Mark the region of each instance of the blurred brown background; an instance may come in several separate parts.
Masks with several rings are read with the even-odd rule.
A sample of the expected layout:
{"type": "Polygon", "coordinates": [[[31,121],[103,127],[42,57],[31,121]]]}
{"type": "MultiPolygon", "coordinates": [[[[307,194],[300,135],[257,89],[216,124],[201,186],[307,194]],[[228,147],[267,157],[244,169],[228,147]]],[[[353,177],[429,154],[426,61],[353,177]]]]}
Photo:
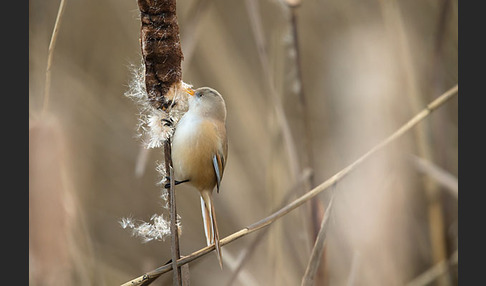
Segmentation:
{"type": "MultiPolygon", "coordinates": [[[[182,80],[195,86],[210,86],[217,89],[226,100],[228,115],[229,156],[221,191],[215,198],[220,234],[224,237],[268,215],[280,204],[286,193],[302,177],[304,166],[313,169],[313,185],[323,182],[385,138],[435,98],[458,82],[458,34],[457,1],[439,0],[373,1],[305,0],[296,10],[300,62],[292,45],[291,11],[283,1],[259,1],[189,0],[176,2],[184,56],[182,80]],[[294,146],[289,144],[279,111],[284,112],[294,146]],[[267,58],[260,56],[256,34],[263,37],[267,58]],[[308,105],[302,107],[298,96],[303,91],[308,105]],[[309,120],[310,136],[305,132],[304,117],[309,120]],[[299,80],[297,64],[303,69],[299,80]]],[[[50,97],[47,112],[42,116],[48,49],[60,1],[29,0],[29,285],[118,285],[166,263],[170,258],[170,240],[144,243],[119,225],[120,218],[127,217],[148,221],[151,215],[164,213],[155,165],[163,159],[159,149],[144,152],[137,137],[138,106],[124,95],[131,80],[131,65],[139,66],[141,62],[139,36],[140,30],[139,10],[135,0],[75,1],[67,0],[52,60],[50,97]]],[[[404,285],[434,265],[457,254],[457,138],[458,134],[457,101],[456,97],[387,149],[379,153],[334,187],[335,200],[326,243],[325,263],[319,285],[404,285]]],[[[233,285],[299,285],[312,248],[310,217],[307,204],[272,225],[233,285]]],[[[223,247],[225,267],[221,270],[213,253],[190,264],[191,285],[226,285],[240,256],[256,237],[255,232],[223,247]]],[[[181,254],[186,255],[205,246],[198,194],[190,187],[180,185],[177,194],[178,211],[182,219],[181,254]]],[[[457,266],[453,263],[449,270],[429,285],[457,285],[457,266]]],[[[171,285],[172,275],[167,272],[152,285],[171,285]]],[[[325,207],[330,197],[330,190],[318,195],[320,207],[325,207]]]]}

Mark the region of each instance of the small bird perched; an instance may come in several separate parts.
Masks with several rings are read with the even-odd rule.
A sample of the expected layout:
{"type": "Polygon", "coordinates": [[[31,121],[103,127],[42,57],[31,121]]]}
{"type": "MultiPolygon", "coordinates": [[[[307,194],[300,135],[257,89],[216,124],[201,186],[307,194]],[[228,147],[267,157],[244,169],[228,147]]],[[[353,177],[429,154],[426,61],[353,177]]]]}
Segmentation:
{"type": "Polygon", "coordinates": [[[218,194],[226,162],[228,145],[227,141],[225,124],[226,118],[226,106],[223,98],[215,89],[205,87],[194,90],[188,88],[187,92],[191,95],[188,100],[188,110],[177,123],[173,137],[171,151],[174,173],[174,177],[176,184],[187,182],[195,187],[200,193],[202,214],[207,246],[214,244],[221,269],[222,267],[222,257],[215,211],[212,195],[215,186],[218,194]]]}

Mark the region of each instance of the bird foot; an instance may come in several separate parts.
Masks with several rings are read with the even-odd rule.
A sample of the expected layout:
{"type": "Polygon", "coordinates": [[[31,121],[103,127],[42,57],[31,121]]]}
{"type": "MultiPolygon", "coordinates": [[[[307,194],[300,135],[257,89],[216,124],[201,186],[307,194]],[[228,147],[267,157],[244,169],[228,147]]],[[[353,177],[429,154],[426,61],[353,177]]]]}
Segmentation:
{"type": "MultiPolygon", "coordinates": [[[[170,187],[170,176],[166,176],[165,179],[165,180],[169,182],[165,184],[164,187],[164,188],[169,189],[170,187]]],[[[174,185],[178,185],[189,181],[189,179],[181,181],[174,181],[174,185]]]]}
{"type": "Polygon", "coordinates": [[[167,126],[172,127],[174,123],[175,122],[171,119],[173,118],[168,117],[170,118],[165,118],[160,121],[162,121],[164,126],[167,126]]]}

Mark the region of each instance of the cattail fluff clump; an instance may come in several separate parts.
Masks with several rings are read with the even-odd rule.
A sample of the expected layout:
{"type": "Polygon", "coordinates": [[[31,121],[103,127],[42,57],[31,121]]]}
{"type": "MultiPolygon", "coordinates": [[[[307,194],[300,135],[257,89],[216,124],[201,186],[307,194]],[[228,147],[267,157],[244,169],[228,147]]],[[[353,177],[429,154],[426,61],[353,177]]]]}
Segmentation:
{"type": "Polygon", "coordinates": [[[129,89],[124,95],[136,102],[139,108],[139,112],[138,137],[142,137],[142,142],[146,148],[158,148],[163,146],[164,141],[168,139],[173,134],[175,126],[179,120],[188,108],[186,88],[190,88],[192,86],[181,81],[174,84],[165,95],[166,99],[171,101],[171,105],[165,110],[154,108],[150,103],[145,84],[145,66],[143,63],[140,67],[132,66],[132,79],[129,85],[129,89]]]}
{"type": "MultiPolygon", "coordinates": [[[[122,218],[119,222],[123,229],[132,229],[132,236],[140,237],[144,243],[154,240],[159,240],[165,241],[165,238],[171,235],[170,226],[170,221],[165,219],[163,214],[159,215],[155,214],[150,217],[149,223],[138,219],[136,223],[132,217],[122,218]]],[[[160,196],[164,203],[163,208],[169,210],[168,199],[168,192],[166,189],[162,189],[160,196]]],[[[177,215],[176,225],[179,235],[181,234],[182,230],[181,221],[181,217],[177,215]]]]}
{"type": "MultiPolygon", "coordinates": [[[[171,233],[170,228],[170,222],[165,219],[163,215],[154,215],[150,218],[150,222],[146,222],[142,221],[138,223],[134,222],[133,218],[124,218],[119,222],[123,229],[132,229],[132,235],[141,238],[144,243],[154,240],[160,240],[164,241],[166,237],[170,236],[171,233]]],[[[178,216],[176,225],[179,231],[181,231],[180,217],[178,216]]]]}
{"type": "MultiPolygon", "coordinates": [[[[131,65],[132,77],[129,87],[129,91],[125,92],[125,96],[132,99],[137,105],[139,110],[139,121],[137,129],[137,138],[141,138],[142,143],[144,147],[149,149],[162,147],[164,142],[173,135],[176,124],[188,109],[188,95],[185,89],[193,87],[181,81],[173,84],[165,96],[166,100],[172,102],[167,109],[160,109],[153,107],[150,103],[149,97],[146,90],[145,79],[145,65],[142,64],[138,67],[131,65]]],[[[162,183],[168,175],[165,168],[159,165],[157,168],[162,183]]]]}
{"type": "MultiPolygon", "coordinates": [[[[137,137],[140,138],[144,147],[149,149],[156,148],[160,148],[164,157],[163,143],[172,136],[176,125],[188,108],[188,95],[185,90],[192,86],[181,81],[173,84],[167,93],[164,97],[171,104],[166,108],[156,108],[151,104],[146,90],[145,77],[145,65],[143,64],[138,67],[131,65],[132,78],[125,96],[131,99],[138,105],[139,113],[139,121],[137,129],[137,137]]],[[[132,229],[132,235],[142,238],[143,242],[155,240],[165,240],[165,237],[170,236],[170,222],[161,215],[153,214],[149,222],[141,221],[137,223],[131,218],[122,218],[119,224],[125,229],[132,229]]],[[[166,172],[165,163],[157,163],[156,169],[161,178],[159,185],[163,184],[167,176],[166,172]]],[[[162,189],[161,199],[163,200],[163,207],[168,210],[168,190],[162,189]]],[[[180,218],[178,215],[177,220],[177,228],[179,232],[181,231],[180,218]]]]}

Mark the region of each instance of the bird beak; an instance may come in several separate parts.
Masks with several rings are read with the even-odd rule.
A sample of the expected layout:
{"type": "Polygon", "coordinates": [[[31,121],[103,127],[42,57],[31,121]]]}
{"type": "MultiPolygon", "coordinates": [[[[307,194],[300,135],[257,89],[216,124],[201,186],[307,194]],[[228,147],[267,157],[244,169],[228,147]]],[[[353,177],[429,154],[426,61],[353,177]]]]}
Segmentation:
{"type": "Polygon", "coordinates": [[[195,92],[193,89],[189,88],[185,88],[185,91],[192,96],[194,96],[195,92]]]}

